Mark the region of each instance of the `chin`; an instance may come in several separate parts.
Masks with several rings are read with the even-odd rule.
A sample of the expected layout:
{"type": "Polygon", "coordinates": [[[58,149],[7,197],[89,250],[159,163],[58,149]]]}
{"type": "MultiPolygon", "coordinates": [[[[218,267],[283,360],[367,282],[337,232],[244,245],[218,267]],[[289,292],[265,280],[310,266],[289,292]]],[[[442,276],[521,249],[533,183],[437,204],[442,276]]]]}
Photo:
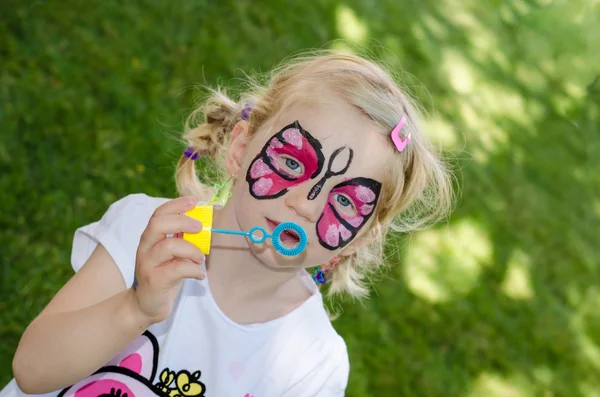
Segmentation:
{"type": "Polygon", "coordinates": [[[299,269],[312,266],[306,263],[307,252],[308,248],[297,256],[286,256],[279,254],[267,240],[267,243],[259,244],[250,244],[250,249],[253,255],[262,263],[266,266],[272,268],[288,268],[293,267],[299,269]]]}

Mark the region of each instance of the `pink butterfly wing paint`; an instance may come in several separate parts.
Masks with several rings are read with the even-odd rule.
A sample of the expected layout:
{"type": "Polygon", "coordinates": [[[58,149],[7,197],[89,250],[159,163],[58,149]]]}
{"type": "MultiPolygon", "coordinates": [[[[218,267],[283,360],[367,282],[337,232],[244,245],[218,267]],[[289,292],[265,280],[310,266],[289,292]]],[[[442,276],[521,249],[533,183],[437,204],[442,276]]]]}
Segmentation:
{"type": "Polygon", "coordinates": [[[278,197],[286,193],[288,189],[301,183],[319,174],[323,165],[324,160],[320,143],[299,125],[297,121],[285,127],[268,141],[249,167],[246,177],[252,196],[258,199],[269,199],[278,197]],[[280,166],[282,159],[291,159],[302,164],[304,168],[302,174],[295,174],[280,166]]]}
{"type": "Polygon", "coordinates": [[[321,245],[330,250],[334,250],[345,247],[358,233],[371,216],[378,200],[381,188],[381,184],[373,179],[360,177],[348,180],[337,185],[330,191],[325,207],[316,225],[318,239],[321,245]],[[334,197],[336,193],[342,194],[351,200],[356,209],[356,213],[350,216],[337,210],[335,206],[339,205],[334,197]]]}

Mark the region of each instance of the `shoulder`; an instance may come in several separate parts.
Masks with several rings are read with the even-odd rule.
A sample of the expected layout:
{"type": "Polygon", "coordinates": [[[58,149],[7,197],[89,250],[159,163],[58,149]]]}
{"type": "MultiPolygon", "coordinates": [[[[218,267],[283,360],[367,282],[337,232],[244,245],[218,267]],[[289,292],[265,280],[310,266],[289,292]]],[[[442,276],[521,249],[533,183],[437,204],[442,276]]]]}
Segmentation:
{"type": "Polygon", "coordinates": [[[320,321],[313,322],[311,329],[311,342],[309,347],[303,357],[303,361],[308,369],[316,365],[331,367],[332,369],[340,367],[348,367],[348,357],[347,346],[343,338],[334,327],[324,309],[323,314],[320,321]]]}
{"type": "Polygon", "coordinates": [[[99,220],[81,227],[75,231],[71,256],[72,267],[77,272],[83,266],[99,243],[103,245],[116,263],[123,275],[127,287],[132,286],[136,252],[140,238],[156,208],[170,199],[153,197],[141,193],[128,195],[112,203],[99,220]]]}
{"type": "Polygon", "coordinates": [[[87,226],[95,229],[97,234],[109,234],[116,238],[133,241],[138,240],[155,210],[158,207],[170,199],[153,197],[141,193],[128,195],[112,203],[107,210],[98,223],[87,226]]]}
{"type": "Polygon", "coordinates": [[[171,199],[149,196],[143,193],[136,193],[127,195],[111,204],[103,218],[105,218],[109,215],[131,217],[133,211],[139,215],[148,213],[152,214],[156,208],[170,200],[171,199]]]}
{"type": "Polygon", "coordinates": [[[102,229],[116,229],[120,228],[133,230],[144,229],[155,210],[161,205],[170,200],[166,198],[152,197],[142,193],[137,193],[128,195],[112,203],[100,220],[98,226],[102,229]]]}

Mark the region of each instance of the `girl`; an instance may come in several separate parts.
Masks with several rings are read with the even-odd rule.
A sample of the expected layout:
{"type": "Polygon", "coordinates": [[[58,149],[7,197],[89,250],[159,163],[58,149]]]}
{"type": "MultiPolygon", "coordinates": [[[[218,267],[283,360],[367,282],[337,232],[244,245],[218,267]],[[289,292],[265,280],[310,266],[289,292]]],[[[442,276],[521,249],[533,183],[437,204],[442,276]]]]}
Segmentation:
{"type": "MultiPolygon", "coordinates": [[[[389,229],[412,231],[448,214],[451,190],[447,171],[418,128],[418,116],[404,94],[378,65],[357,56],[321,53],[297,58],[273,72],[266,88],[256,86],[237,103],[218,91],[192,115],[184,136],[189,146],[177,164],[176,179],[180,198],[169,200],[134,193],[112,204],[101,220],[76,230],[71,260],[76,273],[23,333],[13,361],[14,378],[1,393],[1,397],[27,395],[95,397],[100,396],[227,396],[246,397],[299,396],[343,396],[350,370],[346,345],[330,323],[317,285],[330,281],[329,292],[361,296],[367,292],[362,280],[382,262],[383,237],[389,229]],[[289,257],[278,255],[270,239],[256,245],[241,237],[213,234],[209,257],[187,240],[173,237],[200,232],[202,225],[184,213],[215,194],[196,177],[195,161],[200,155],[218,158],[232,181],[230,200],[214,213],[213,227],[246,231],[257,225],[271,231],[281,222],[290,221],[301,225],[308,235],[308,246],[302,253],[289,257]],[[303,269],[326,264],[312,276],[303,269]],[[194,124],[197,115],[203,122],[194,124]]],[[[289,247],[298,243],[298,234],[286,231],[280,240],[289,247]]]]}

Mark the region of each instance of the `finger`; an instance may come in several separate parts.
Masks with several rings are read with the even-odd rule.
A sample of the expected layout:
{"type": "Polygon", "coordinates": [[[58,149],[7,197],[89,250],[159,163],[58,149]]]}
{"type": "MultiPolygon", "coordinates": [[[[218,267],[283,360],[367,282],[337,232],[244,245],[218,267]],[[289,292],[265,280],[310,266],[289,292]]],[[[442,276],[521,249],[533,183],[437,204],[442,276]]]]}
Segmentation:
{"type": "Polygon", "coordinates": [[[182,279],[187,278],[194,278],[201,280],[205,278],[206,274],[203,268],[199,265],[183,259],[176,259],[160,267],[159,270],[161,273],[161,279],[170,287],[182,279]]]}
{"type": "Polygon", "coordinates": [[[140,239],[140,248],[143,252],[150,249],[157,243],[165,238],[167,234],[176,234],[180,232],[191,233],[197,233],[202,230],[202,226],[201,222],[185,215],[181,215],[167,214],[169,215],[156,216],[152,216],[149,221],[147,226],[140,239]]]}
{"type": "Polygon", "coordinates": [[[160,216],[170,214],[180,214],[185,212],[195,207],[198,200],[193,196],[186,196],[173,199],[168,201],[160,206],[154,211],[154,215],[160,216]]]}
{"type": "Polygon", "coordinates": [[[168,238],[156,244],[150,251],[149,256],[150,260],[154,266],[160,265],[174,259],[189,259],[197,264],[204,263],[205,257],[203,253],[193,244],[182,239],[172,238],[168,238]]]}

